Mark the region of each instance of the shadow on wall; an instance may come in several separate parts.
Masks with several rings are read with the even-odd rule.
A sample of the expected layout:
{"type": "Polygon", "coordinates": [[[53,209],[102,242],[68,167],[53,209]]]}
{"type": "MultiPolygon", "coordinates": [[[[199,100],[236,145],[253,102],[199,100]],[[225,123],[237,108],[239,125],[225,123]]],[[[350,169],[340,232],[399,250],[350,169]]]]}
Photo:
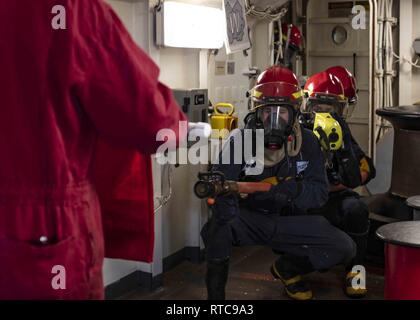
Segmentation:
{"type": "Polygon", "coordinates": [[[393,154],[394,133],[393,129],[389,129],[384,135],[378,143],[376,147],[377,148],[375,165],[377,173],[376,178],[370,181],[367,186],[368,191],[372,194],[378,194],[387,192],[389,190],[391,183],[391,178],[393,154]]]}

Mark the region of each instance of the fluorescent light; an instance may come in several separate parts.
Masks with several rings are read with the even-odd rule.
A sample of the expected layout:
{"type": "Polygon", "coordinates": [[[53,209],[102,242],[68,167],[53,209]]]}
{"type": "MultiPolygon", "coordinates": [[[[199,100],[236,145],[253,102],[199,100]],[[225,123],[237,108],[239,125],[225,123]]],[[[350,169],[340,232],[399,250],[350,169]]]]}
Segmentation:
{"type": "Polygon", "coordinates": [[[170,1],[164,1],[161,8],[156,17],[157,27],[157,44],[165,46],[188,48],[219,49],[223,46],[226,35],[225,21],[222,10],[217,8],[170,1]]]}

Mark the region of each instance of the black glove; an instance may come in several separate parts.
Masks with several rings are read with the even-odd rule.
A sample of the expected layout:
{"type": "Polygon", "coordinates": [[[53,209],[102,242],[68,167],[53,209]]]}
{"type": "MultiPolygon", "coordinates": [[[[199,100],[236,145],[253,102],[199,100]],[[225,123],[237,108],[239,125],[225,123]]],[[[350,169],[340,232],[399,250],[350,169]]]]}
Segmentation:
{"type": "Polygon", "coordinates": [[[361,176],[360,172],[359,161],[355,154],[351,144],[347,144],[347,146],[340,150],[335,153],[335,162],[338,174],[341,179],[341,183],[347,187],[351,188],[355,188],[361,185],[361,176]]]}
{"type": "Polygon", "coordinates": [[[262,192],[254,193],[251,198],[254,207],[256,207],[273,212],[280,210],[285,207],[289,205],[289,199],[285,194],[268,191],[269,192],[262,192]]]}
{"type": "Polygon", "coordinates": [[[342,130],[343,136],[343,149],[348,150],[352,149],[352,137],[350,129],[346,121],[340,116],[333,112],[332,117],[339,123],[342,130]]]}
{"type": "Polygon", "coordinates": [[[301,192],[302,186],[301,182],[294,179],[291,179],[284,181],[274,186],[273,185],[269,192],[276,193],[285,194],[288,198],[292,200],[298,197],[301,192]]]}
{"type": "Polygon", "coordinates": [[[359,163],[356,158],[352,154],[348,153],[342,153],[339,157],[339,174],[342,179],[342,184],[350,188],[356,188],[362,184],[359,163]]]}
{"type": "Polygon", "coordinates": [[[361,185],[361,177],[359,163],[360,162],[356,154],[352,140],[351,132],[349,127],[345,120],[340,116],[336,114],[333,114],[334,119],[339,123],[342,129],[343,135],[343,147],[339,150],[334,153],[334,160],[333,158],[334,169],[330,172],[326,171],[331,175],[327,176],[332,184],[338,184],[340,183],[347,187],[351,188],[355,188],[361,185]]]}
{"type": "Polygon", "coordinates": [[[334,185],[338,185],[343,183],[340,175],[336,169],[332,168],[327,168],[326,173],[327,171],[327,177],[330,184],[334,185]]]}
{"type": "Polygon", "coordinates": [[[262,192],[254,193],[251,197],[251,201],[253,202],[253,206],[258,206],[259,208],[274,212],[279,211],[282,209],[291,205],[293,200],[298,197],[301,191],[302,187],[300,182],[297,182],[293,179],[291,179],[274,186],[267,192],[262,192]]]}

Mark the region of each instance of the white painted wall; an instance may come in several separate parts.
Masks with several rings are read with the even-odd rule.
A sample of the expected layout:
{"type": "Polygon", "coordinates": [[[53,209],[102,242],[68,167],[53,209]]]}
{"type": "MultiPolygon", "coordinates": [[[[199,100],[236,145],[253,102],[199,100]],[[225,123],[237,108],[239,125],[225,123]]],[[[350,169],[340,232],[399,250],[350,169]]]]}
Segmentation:
{"type": "MultiPolygon", "coordinates": [[[[127,1],[115,0],[109,0],[107,1],[117,13],[125,25],[128,30],[133,36],[134,40],[144,49],[148,51],[149,40],[148,15],[148,4],[146,0],[135,3],[127,1]]],[[[104,276],[104,280],[105,286],[115,282],[128,275],[140,269],[146,272],[151,272],[153,266],[149,264],[140,264],[136,262],[130,261],[111,259],[105,259],[103,270],[104,276]]],[[[160,190],[156,190],[156,181],[155,183],[155,191],[158,195],[160,190]]],[[[160,187],[159,183],[157,186],[160,187]]]]}
{"type": "MultiPolygon", "coordinates": [[[[155,255],[153,264],[135,262],[122,260],[106,259],[104,266],[104,281],[106,286],[138,270],[151,273],[155,275],[162,273],[162,259],[189,245],[198,245],[199,229],[197,225],[197,232],[192,236],[188,231],[191,226],[190,218],[199,215],[201,208],[201,201],[195,198],[192,192],[192,180],[196,177],[197,168],[184,168],[174,169],[173,182],[173,199],[163,209],[156,213],[155,224],[155,255]]],[[[196,88],[200,87],[199,76],[199,50],[171,48],[156,48],[153,43],[153,21],[149,7],[149,0],[134,1],[130,0],[107,0],[117,13],[138,44],[151,56],[161,69],[160,80],[171,88],[196,88]]],[[[162,191],[161,184],[167,183],[167,177],[161,177],[162,168],[154,162],[153,172],[154,180],[155,198],[166,192],[166,188],[162,191]]],[[[155,207],[158,205],[155,200],[155,207]]]]}
{"type": "MultiPolygon", "coordinates": [[[[400,1],[399,33],[400,31],[399,55],[402,57],[411,57],[411,41],[413,30],[413,1],[411,0],[400,1]]],[[[398,84],[399,92],[399,105],[407,105],[411,104],[413,88],[412,84],[412,67],[407,63],[401,60],[399,67],[399,75],[398,84]]]]}
{"type": "Polygon", "coordinates": [[[251,52],[248,50],[248,56],[244,56],[243,52],[238,52],[227,55],[225,48],[221,48],[216,56],[212,55],[209,60],[208,75],[208,80],[209,96],[212,103],[214,105],[221,102],[230,103],[235,106],[236,114],[238,117],[238,123],[239,127],[243,127],[244,125],[243,121],[248,113],[248,100],[245,93],[250,89],[250,82],[248,76],[244,76],[243,73],[251,68],[251,52]],[[221,64],[225,66],[224,74],[216,74],[216,63],[221,64]],[[227,69],[227,64],[231,62],[234,63],[235,72],[232,74],[228,74],[227,69]]]}
{"type": "Polygon", "coordinates": [[[107,1],[118,14],[118,15],[124,23],[126,28],[127,28],[130,33],[133,34],[134,26],[135,16],[133,13],[133,3],[117,0],[107,0],[107,1]]]}
{"type": "Polygon", "coordinates": [[[159,65],[161,69],[161,81],[173,88],[199,88],[199,50],[195,49],[167,48],[162,48],[158,50],[159,58],[159,65]]]}
{"type": "MultiPolygon", "coordinates": [[[[413,0],[413,13],[412,17],[413,21],[413,31],[412,40],[417,39],[415,38],[420,38],[420,0],[413,0]]],[[[420,88],[420,69],[414,68],[413,67],[412,82],[412,88],[414,88],[414,90],[412,90],[412,103],[419,102],[420,102],[420,90],[417,88],[420,88]]]]}
{"type": "MultiPolygon", "coordinates": [[[[200,246],[199,235],[200,230],[199,223],[202,202],[193,195],[193,182],[197,176],[199,170],[197,166],[184,165],[177,168],[171,165],[172,171],[171,181],[172,185],[172,198],[162,210],[161,217],[161,237],[162,245],[161,249],[162,259],[167,257],[177,252],[187,246],[200,246]]],[[[152,56],[158,64],[161,70],[160,79],[165,84],[174,89],[185,89],[200,88],[200,49],[170,48],[156,48],[152,41],[150,47],[152,56]]],[[[168,177],[165,175],[162,182],[164,185],[163,193],[167,194],[167,183],[168,177]]],[[[203,0],[198,3],[207,4],[214,4],[215,0],[203,0]]],[[[153,32],[153,27],[152,25],[149,32],[153,32]]],[[[199,1],[191,1],[197,4],[199,1]]]]}
{"type": "MultiPolygon", "coordinates": [[[[400,32],[399,55],[415,60],[412,49],[413,40],[420,37],[420,23],[419,19],[420,11],[420,0],[400,0],[400,6],[399,29],[400,32]]],[[[404,62],[400,64],[398,86],[399,84],[399,105],[409,105],[420,101],[420,90],[417,89],[420,87],[420,69],[411,67],[408,63],[404,62]]]]}
{"type": "MultiPolygon", "coordinates": [[[[353,135],[365,152],[369,150],[369,115],[370,111],[369,100],[370,96],[369,89],[370,80],[369,67],[369,52],[370,46],[369,29],[363,30],[354,30],[351,25],[351,18],[328,18],[328,4],[332,1],[328,0],[310,0],[308,6],[308,30],[307,41],[308,75],[323,71],[327,68],[336,65],[340,65],[344,66],[354,73],[356,77],[359,91],[359,101],[352,115],[347,121],[349,124],[353,135]],[[343,27],[347,30],[348,36],[347,41],[341,45],[336,45],[332,40],[332,31],[337,26],[343,27]],[[355,52],[357,56],[356,61],[356,70],[353,70],[353,55],[355,52]]],[[[341,2],[346,0],[335,0],[341,2]]]]}
{"type": "Polygon", "coordinates": [[[251,35],[253,46],[252,65],[263,71],[270,66],[271,66],[272,62],[271,52],[272,30],[270,23],[264,20],[249,19],[252,30],[251,35]]]}

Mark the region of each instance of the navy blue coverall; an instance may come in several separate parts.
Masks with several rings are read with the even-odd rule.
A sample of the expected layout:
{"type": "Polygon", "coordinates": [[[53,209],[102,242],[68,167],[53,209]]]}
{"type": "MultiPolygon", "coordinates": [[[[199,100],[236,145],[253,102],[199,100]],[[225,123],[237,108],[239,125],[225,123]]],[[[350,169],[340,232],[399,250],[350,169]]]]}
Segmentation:
{"type": "Polygon", "coordinates": [[[302,146],[298,155],[294,157],[287,157],[273,167],[265,168],[261,175],[248,177],[244,173],[246,166],[246,160],[241,164],[233,164],[233,147],[236,135],[243,133],[239,130],[233,130],[220,155],[220,160],[224,152],[230,152],[231,163],[214,165],[213,170],[224,173],[227,180],[240,181],[261,181],[270,177],[276,176],[281,180],[290,176],[292,178],[280,183],[281,195],[287,198],[284,206],[279,207],[270,201],[259,201],[257,196],[250,195],[245,201],[236,195],[218,197],[212,211],[213,215],[210,222],[205,225],[202,230],[202,235],[207,251],[207,260],[223,260],[230,257],[232,246],[246,246],[259,245],[270,246],[275,252],[309,259],[312,269],[304,271],[324,270],[338,264],[348,263],[353,257],[355,253],[355,244],[349,236],[332,225],[323,216],[313,215],[307,215],[306,211],[311,208],[321,207],[328,200],[328,184],[325,172],[325,161],[318,142],[312,132],[302,128],[302,146]]]}
{"type": "MultiPolygon", "coordinates": [[[[347,162],[353,162],[353,165],[347,165],[341,174],[340,181],[334,181],[333,174],[328,174],[330,184],[336,184],[340,183],[346,186],[350,185],[352,186],[343,190],[329,193],[329,197],[327,203],[321,208],[310,210],[310,214],[322,215],[333,225],[347,233],[353,240],[357,247],[356,255],[347,267],[349,269],[355,265],[359,265],[363,264],[367,249],[368,235],[370,223],[369,222],[369,211],[368,207],[362,200],[359,195],[351,189],[366,184],[375,177],[376,173],[372,160],[364,153],[352,135],[350,129],[347,124],[342,118],[338,118],[344,133],[344,143],[348,145],[347,155],[347,162]],[[360,171],[364,171],[368,173],[367,178],[363,183],[360,178],[360,171]]],[[[340,171],[337,167],[330,170],[340,171]]],[[[333,161],[334,165],[337,165],[338,161],[333,161]]],[[[334,158],[339,156],[334,154],[334,158]]]]}

